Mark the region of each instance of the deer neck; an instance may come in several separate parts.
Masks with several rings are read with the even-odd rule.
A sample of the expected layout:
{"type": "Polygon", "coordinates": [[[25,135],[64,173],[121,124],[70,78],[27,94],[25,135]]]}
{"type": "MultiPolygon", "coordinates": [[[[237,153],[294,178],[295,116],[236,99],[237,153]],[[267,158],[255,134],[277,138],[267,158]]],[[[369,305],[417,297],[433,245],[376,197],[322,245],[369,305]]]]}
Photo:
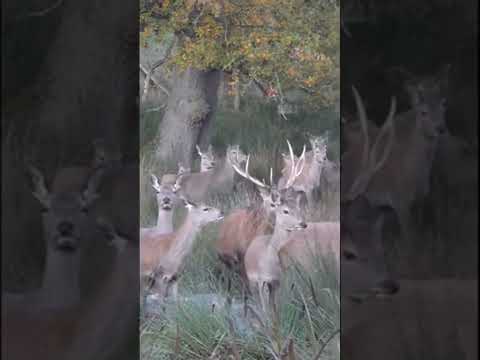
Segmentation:
{"type": "Polygon", "coordinates": [[[173,231],[173,209],[172,209],[168,211],[164,210],[161,208],[161,204],[159,202],[158,206],[157,227],[157,228],[161,234],[165,234],[172,233],[173,231]]]}
{"type": "Polygon", "coordinates": [[[84,302],[82,302],[75,315],[82,314],[78,318],[77,331],[73,342],[70,347],[68,359],[97,358],[101,355],[111,354],[118,348],[118,342],[106,341],[98,341],[106,338],[101,334],[112,333],[116,339],[124,339],[130,336],[130,331],[138,316],[138,294],[131,290],[138,287],[138,277],[137,273],[138,263],[138,248],[128,245],[125,249],[117,252],[109,274],[102,287],[94,295],[84,302]]]}
{"type": "Polygon", "coordinates": [[[278,226],[275,226],[274,231],[270,239],[269,246],[276,250],[278,252],[288,243],[289,237],[290,232],[289,232],[285,229],[278,226]]]}
{"type": "Polygon", "coordinates": [[[59,306],[67,306],[75,304],[80,300],[80,287],[79,283],[80,261],[80,253],[70,254],[66,254],[50,249],[47,250],[46,265],[42,286],[41,295],[43,299],[48,305],[59,306]]]}
{"type": "Polygon", "coordinates": [[[179,266],[183,260],[191,251],[198,233],[201,229],[201,224],[193,219],[193,215],[189,212],[182,226],[174,233],[174,240],[168,252],[167,256],[169,260],[177,262],[179,266]]]}
{"type": "Polygon", "coordinates": [[[308,169],[310,177],[312,181],[316,186],[318,182],[319,183],[320,178],[322,174],[322,172],[325,166],[325,161],[321,160],[318,160],[314,157],[313,156],[310,165],[308,169]]]}
{"type": "Polygon", "coordinates": [[[218,172],[216,174],[217,178],[224,179],[233,179],[234,177],[235,171],[232,165],[231,160],[227,157],[226,157],[223,162],[223,163],[219,168],[218,172]]]}

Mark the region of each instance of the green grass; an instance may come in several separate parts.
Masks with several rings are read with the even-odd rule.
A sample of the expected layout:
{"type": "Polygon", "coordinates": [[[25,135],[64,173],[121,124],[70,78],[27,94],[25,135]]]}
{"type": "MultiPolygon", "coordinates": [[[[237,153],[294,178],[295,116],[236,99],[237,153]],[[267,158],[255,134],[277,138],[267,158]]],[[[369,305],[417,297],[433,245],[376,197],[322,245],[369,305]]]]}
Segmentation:
{"type": "MultiPolygon", "coordinates": [[[[227,359],[229,355],[237,351],[241,359],[275,359],[282,351],[290,339],[293,343],[296,359],[313,359],[324,346],[326,341],[334,334],[333,340],[323,350],[321,359],[338,359],[339,339],[338,335],[340,311],[338,277],[332,267],[331,259],[318,261],[315,271],[309,275],[299,267],[292,268],[282,280],[281,287],[279,291],[278,318],[267,316],[258,310],[258,304],[252,301],[248,317],[244,320],[249,331],[244,333],[231,322],[232,317],[226,309],[219,309],[214,312],[207,306],[187,304],[179,304],[174,318],[151,318],[144,315],[140,333],[142,359],[170,359],[174,354],[179,359],[209,359],[214,352],[218,359],[227,359]]],[[[186,296],[197,293],[224,293],[211,270],[216,266],[213,254],[207,243],[211,240],[215,229],[210,228],[203,235],[188,261],[184,275],[179,282],[180,296],[186,296]]],[[[238,282],[234,282],[234,286],[240,286],[238,282]]]]}

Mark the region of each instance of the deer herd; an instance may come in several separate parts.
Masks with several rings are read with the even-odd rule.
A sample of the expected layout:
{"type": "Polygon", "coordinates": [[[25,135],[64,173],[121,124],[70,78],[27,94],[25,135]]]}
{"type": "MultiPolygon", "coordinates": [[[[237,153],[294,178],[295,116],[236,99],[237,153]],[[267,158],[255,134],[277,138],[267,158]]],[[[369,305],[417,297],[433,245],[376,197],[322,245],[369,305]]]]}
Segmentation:
{"type": "MultiPolygon", "coordinates": [[[[391,224],[397,225],[405,242],[415,241],[415,225],[410,208],[429,194],[429,180],[434,156],[440,137],[445,136],[445,72],[440,76],[407,83],[411,110],[397,115],[396,99],[392,97],[390,109],[383,124],[379,126],[369,119],[359,92],[353,88],[358,120],[342,124],[342,138],[346,141],[341,158],[341,221],[306,222],[305,212],[316,207],[315,191],[333,179],[339,179],[337,166],[327,158],[327,138],[319,136],[310,136],[310,151],[305,144],[297,157],[290,142],[286,141],[288,153],[282,154],[283,164],[280,178],[275,182],[272,167],[268,181],[258,179],[250,173],[250,157],[235,144],[227,147],[225,158],[218,160],[211,146],[204,152],[197,146],[201,170],[193,173],[188,165],[179,164],[177,174],[164,174],[161,178],[149,173],[157,204],[157,220],[154,226],[140,229],[140,292],[143,300],[149,295],[165,300],[178,297],[178,281],[200,232],[205,225],[219,222],[218,234],[213,245],[219,261],[241,277],[244,293],[254,296],[264,312],[276,309],[277,293],[282,277],[292,264],[299,264],[308,271],[317,257],[331,255],[336,260],[338,273],[342,262],[341,293],[342,310],[348,314],[342,321],[342,342],[354,354],[358,347],[368,352],[365,339],[384,328],[392,332],[399,331],[386,323],[411,325],[416,317],[405,311],[415,297],[433,304],[427,321],[438,322],[447,306],[458,303],[450,294],[466,298],[472,319],[464,318],[462,310],[448,317],[466,347],[476,349],[470,333],[475,331],[471,326],[477,307],[468,294],[477,286],[475,281],[434,282],[395,279],[386,263],[384,236],[391,224]],[[233,193],[239,178],[254,185],[259,198],[248,207],[234,209],[226,215],[218,208],[207,205],[212,195],[233,193]],[[183,205],[187,214],[178,228],[174,228],[174,211],[183,205]],[[445,302],[439,301],[438,295],[449,295],[445,302]],[[402,314],[392,323],[392,314],[402,314]]],[[[2,322],[8,323],[9,331],[2,338],[2,354],[19,359],[31,358],[32,350],[51,359],[75,359],[74,350],[88,346],[91,354],[106,352],[105,345],[94,342],[113,325],[118,328],[127,323],[117,317],[136,315],[136,302],[121,295],[130,292],[138,301],[138,290],[130,286],[139,282],[127,275],[135,272],[136,261],[138,228],[128,218],[132,214],[121,210],[129,204],[134,208],[135,199],[128,199],[128,187],[138,175],[136,168],[119,164],[119,159],[110,159],[102,146],[97,144],[91,166],[64,168],[56,174],[49,191],[41,171],[30,167],[34,197],[41,203],[46,257],[46,263],[41,288],[31,293],[13,294],[3,292],[2,322]],[[79,284],[81,262],[91,241],[98,241],[113,245],[115,259],[103,288],[84,300],[79,284]],[[32,349],[22,348],[25,330],[32,336],[32,349]],[[122,306],[121,314],[111,308],[122,306]],[[58,348],[54,354],[50,352],[53,346],[58,348]],[[79,183],[86,185],[79,192],[79,183]]],[[[386,345],[382,358],[393,358],[386,345]]],[[[476,352],[467,354],[468,359],[476,359],[476,352]]]]}

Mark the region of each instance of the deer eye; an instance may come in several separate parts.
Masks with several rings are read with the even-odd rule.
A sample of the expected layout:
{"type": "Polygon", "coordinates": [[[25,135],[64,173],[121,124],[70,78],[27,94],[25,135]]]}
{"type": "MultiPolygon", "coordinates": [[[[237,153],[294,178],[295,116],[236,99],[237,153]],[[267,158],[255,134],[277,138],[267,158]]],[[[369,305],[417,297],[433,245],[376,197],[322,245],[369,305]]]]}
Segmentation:
{"type": "Polygon", "coordinates": [[[204,213],[205,212],[207,212],[211,209],[209,208],[203,208],[204,213]]]}
{"type": "Polygon", "coordinates": [[[357,258],[356,254],[353,253],[353,252],[346,250],[344,250],[342,254],[345,259],[349,261],[355,260],[357,258]]]}
{"type": "Polygon", "coordinates": [[[289,210],[285,209],[283,211],[284,214],[289,214],[289,210]]]}

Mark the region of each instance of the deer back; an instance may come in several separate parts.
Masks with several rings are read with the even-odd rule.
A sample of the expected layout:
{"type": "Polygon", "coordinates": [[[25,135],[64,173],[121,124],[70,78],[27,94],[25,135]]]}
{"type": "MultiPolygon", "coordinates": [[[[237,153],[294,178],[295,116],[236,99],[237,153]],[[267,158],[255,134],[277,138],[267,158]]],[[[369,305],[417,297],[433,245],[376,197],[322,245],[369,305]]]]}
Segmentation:
{"type": "Polygon", "coordinates": [[[237,209],[231,212],[225,219],[219,228],[219,232],[215,247],[217,253],[223,257],[227,257],[235,261],[239,261],[244,256],[246,251],[253,239],[257,236],[271,233],[273,229],[271,221],[264,210],[260,208],[248,209],[237,209]]]}
{"type": "Polygon", "coordinates": [[[428,356],[435,358],[448,358],[447,354],[457,353],[461,349],[467,359],[478,359],[478,328],[477,324],[478,306],[478,282],[473,280],[439,279],[437,280],[399,280],[400,292],[386,301],[379,299],[372,299],[367,303],[359,304],[355,306],[342,308],[345,312],[342,318],[342,347],[351,359],[383,359],[387,357],[391,359],[406,359],[411,353],[420,354],[425,353],[425,344],[431,344],[428,348],[428,356]],[[375,340],[375,345],[371,342],[375,340]]]}

